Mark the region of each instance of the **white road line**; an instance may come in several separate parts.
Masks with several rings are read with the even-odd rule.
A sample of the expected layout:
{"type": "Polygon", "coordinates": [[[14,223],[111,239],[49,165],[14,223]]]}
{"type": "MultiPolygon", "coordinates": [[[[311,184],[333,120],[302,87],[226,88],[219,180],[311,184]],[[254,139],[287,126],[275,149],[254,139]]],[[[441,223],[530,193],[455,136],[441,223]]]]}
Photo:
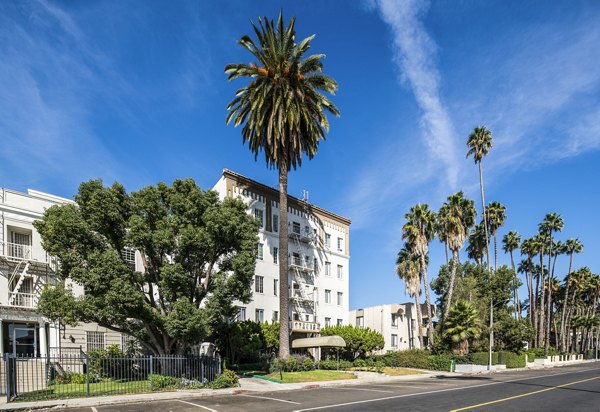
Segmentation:
{"type": "Polygon", "coordinates": [[[430,385],[414,385],[410,384],[410,385],[390,384],[369,384],[365,386],[371,386],[389,388],[404,388],[408,389],[413,388],[421,388],[430,387],[430,385]]]}
{"type": "MultiPolygon", "coordinates": [[[[393,393],[393,391],[388,391],[375,389],[357,388],[353,388],[335,387],[329,387],[328,389],[344,390],[359,391],[379,392],[382,393],[393,393]]],[[[368,385],[371,386],[375,386],[373,385],[368,385]]]]}
{"type": "Polygon", "coordinates": [[[237,395],[239,396],[252,397],[252,398],[265,399],[269,400],[282,402],[284,403],[295,404],[300,405],[300,403],[281,399],[267,397],[254,395],[242,394],[237,395]]]}
{"type": "Polygon", "coordinates": [[[177,401],[191,405],[207,410],[213,412],[219,412],[215,410],[202,405],[186,401],[182,400],[177,400],[177,401]]]}
{"type": "Polygon", "coordinates": [[[98,412],[96,408],[95,407],[91,407],[92,412],[98,412]]]}
{"type": "Polygon", "coordinates": [[[324,409],[334,408],[351,405],[367,403],[415,396],[447,392],[481,387],[515,382],[550,377],[588,372],[596,370],[600,370],[600,368],[594,368],[585,370],[560,373],[529,377],[503,381],[496,381],[483,384],[454,388],[449,388],[401,395],[391,396],[382,398],[372,399],[336,404],[315,407],[297,410],[292,412],[300,412],[324,409]]]}

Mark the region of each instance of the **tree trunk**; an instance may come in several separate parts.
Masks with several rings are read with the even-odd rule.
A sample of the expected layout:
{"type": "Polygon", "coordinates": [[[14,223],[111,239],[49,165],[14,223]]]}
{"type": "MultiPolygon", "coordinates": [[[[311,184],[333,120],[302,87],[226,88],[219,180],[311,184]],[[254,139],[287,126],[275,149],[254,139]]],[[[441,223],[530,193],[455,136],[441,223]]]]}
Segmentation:
{"type": "Polygon", "coordinates": [[[289,307],[288,268],[288,234],[287,183],[288,171],[287,164],[283,164],[279,166],[279,189],[280,193],[279,208],[279,292],[280,314],[280,330],[279,336],[280,340],[279,351],[279,357],[284,358],[288,358],[290,354],[289,343],[290,334],[289,333],[289,307]]]}
{"type": "Polygon", "coordinates": [[[561,316],[561,326],[560,330],[561,342],[561,350],[566,351],[567,346],[566,330],[567,332],[566,325],[566,319],[567,303],[569,295],[570,279],[571,274],[573,257],[573,253],[570,253],[570,260],[565,292],[561,316]]]}
{"type": "Polygon", "coordinates": [[[442,322],[442,332],[443,334],[445,321],[447,319],[451,305],[455,280],[456,271],[457,265],[457,261],[458,251],[452,250],[453,255],[452,264],[447,294],[446,301],[444,305],[444,312],[442,322]]]}
{"type": "Polygon", "coordinates": [[[497,258],[498,254],[497,249],[497,231],[494,231],[493,235],[494,239],[494,269],[496,272],[497,268],[497,258]]]}
{"type": "Polygon", "coordinates": [[[515,318],[518,320],[521,320],[521,315],[520,302],[518,292],[518,280],[517,273],[514,261],[513,250],[510,250],[510,254],[511,264],[513,271],[514,275],[513,298],[515,314],[515,318]]]}
{"type": "Polygon", "coordinates": [[[448,246],[447,241],[444,241],[445,253],[446,265],[450,264],[449,263],[448,246]]]}
{"type": "Polygon", "coordinates": [[[539,313],[539,318],[537,334],[538,334],[538,345],[542,345],[544,341],[545,312],[545,278],[543,258],[543,247],[540,253],[541,278],[540,281],[540,306],[538,311],[539,313]]]}
{"type": "Polygon", "coordinates": [[[552,255],[553,251],[552,246],[552,229],[550,232],[550,246],[548,256],[548,281],[547,304],[547,312],[546,316],[545,333],[545,338],[544,349],[545,357],[549,356],[548,355],[549,345],[551,317],[552,307],[552,282],[553,276],[552,255]]]}
{"type": "Polygon", "coordinates": [[[415,306],[417,314],[417,321],[418,325],[417,330],[417,334],[420,346],[419,349],[423,348],[422,325],[422,317],[419,299],[420,293],[417,292],[415,295],[415,306]]]}
{"type": "Polygon", "coordinates": [[[428,318],[427,328],[428,340],[428,345],[430,348],[433,347],[434,342],[433,335],[433,330],[432,315],[430,299],[429,286],[428,278],[427,273],[427,269],[424,252],[423,254],[422,252],[420,258],[421,262],[422,270],[424,285],[426,301],[428,318]]]}
{"type": "Polygon", "coordinates": [[[478,162],[479,170],[480,187],[482,206],[482,214],[484,222],[484,228],[486,247],[486,252],[487,266],[489,272],[491,268],[490,264],[489,251],[489,239],[487,221],[485,210],[484,189],[482,173],[482,166],[481,161],[478,162]]]}
{"type": "Polygon", "coordinates": [[[537,348],[539,345],[538,327],[539,321],[538,311],[539,307],[538,304],[540,292],[539,287],[541,274],[538,274],[537,278],[536,276],[535,294],[533,302],[534,314],[534,323],[533,325],[535,337],[535,347],[537,348]]]}

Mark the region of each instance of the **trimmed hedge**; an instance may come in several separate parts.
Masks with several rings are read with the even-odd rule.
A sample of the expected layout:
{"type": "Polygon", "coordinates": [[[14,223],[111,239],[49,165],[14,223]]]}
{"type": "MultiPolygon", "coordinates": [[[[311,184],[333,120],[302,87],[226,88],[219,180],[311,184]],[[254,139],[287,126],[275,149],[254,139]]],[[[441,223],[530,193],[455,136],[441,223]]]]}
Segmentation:
{"type": "Polygon", "coordinates": [[[432,355],[427,350],[421,349],[411,349],[407,350],[395,352],[390,352],[385,355],[375,357],[375,362],[380,362],[389,367],[400,367],[422,369],[442,371],[450,371],[452,359],[450,356],[444,355],[432,355]]]}
{"type": "Polygon", "coordinates": [[[526,355],[524,352],[519,354],[505,351],[498,352],[498,358],[499,364],[504,364],[508,368],[522,368],[526,367],[526,355]]]}

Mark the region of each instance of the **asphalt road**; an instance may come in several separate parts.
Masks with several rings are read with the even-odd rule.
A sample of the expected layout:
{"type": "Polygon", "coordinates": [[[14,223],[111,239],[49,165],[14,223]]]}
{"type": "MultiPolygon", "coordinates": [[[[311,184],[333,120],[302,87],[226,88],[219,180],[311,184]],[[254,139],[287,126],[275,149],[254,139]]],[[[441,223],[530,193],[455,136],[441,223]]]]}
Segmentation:
{"type": "MultiPolygon", "coordinates": [[[[190,398],[132,404],[96,406],[96,412],[150,412],[167,411],[180,412],[219,411],[418,411],[565,411],[600,411],[600,362],[582,365],[534,371],[522,371],[474,376],[440,377],[429,379],[402,381],[391,383],[354,385],[264,393],[253,392],[222,396],[190,398]]],[[[71,412],[95,412],[92,408],[67,409],[71,412]]]]}

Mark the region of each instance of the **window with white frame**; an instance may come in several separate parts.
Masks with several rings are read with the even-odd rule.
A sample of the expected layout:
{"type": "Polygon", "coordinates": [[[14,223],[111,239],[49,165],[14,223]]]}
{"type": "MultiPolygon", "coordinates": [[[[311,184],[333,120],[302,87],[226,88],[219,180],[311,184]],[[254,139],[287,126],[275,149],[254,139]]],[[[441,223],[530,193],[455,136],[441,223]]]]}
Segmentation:
{"type": "Polygon", "coordinates": [[[272,321],[274,322],[278,322],[279,320],[279,312],[277,311],[273,311],[272,317],[272,321]]]}
{"type": "Polygon", "coordinates": [[[343,238],[339,237],[337,239],[337,250],[341,252],[342,250],[343,252],[343,238]]]}
{"type": "Polygon", "coordinates": [[[395,348],[396,347],[398,347],[398,335],[396,334],[392,334],[391,337],[391,346],[395,348]]]}
{"type": "Polygon", "coordinates": [[[341,265],[337,265],[337,277],[338,279],[342,279],[343,277],[343,266],[341,265]]]}
{"type": "Polygon", "coordinates": [[[330,304],[331,302],[331,290],[325,289],[325,302],[326,304],[330,304]]]}
{"type": "Polygon", "coordinates": [[[325,324],[326,328],[327,326],[331,326],[331,318],[327,317],[325,317],[325,324]]]}
{"type": "Polygon", "coordinates": [[[90,331],[86,331],[86,341],[87,351],[97,350],[101,350],[105,348],[105,332],[90,331]]]}
{"type": "Polygon", "coordinates": [[[265,277],[256,275],[255,278],[255,292],[260,293],[264,293],[264,278],[265,277]]]}
{"type": "Polygon", "coordinates": [[[343,302],[343,293],[341,292],[337,292],[337,304],[338,306],[342,306],[343,302]]]}
{"type": "Polygon", "coordinates": [[[277,296],[278,294],[278,290],[279,288],[278,283],[278,279],[274,279],[274,286],[273,290],[274,296],[277,296]]]}
{"type": "Polygon", "coordinates": [[[398,327],[398,315],[394,313],[392,313],[391,316],[391,326],[395,328],[398,327]]]}
{"type": "Polygon", "coordinates": [[[246,319],[246,307],[239,307],[238,320],[241,321],[245,321],[246,319]]]}
{"type": "Polygon", "coordinates": [[[263,260],[263,245],[262,243],[258,243],[257,246],[257,260],[263,260]]]}
{"type": "Polygon", "coordinates": [[[337,322],[337,326],[342,326],[343,324],[343,319],[339,319],[338,317],[337,322]]]}
{"type": "Polygon", "coordinates": [[[273,232],[277,233],[279,228],[279,216],[275,214],[273,216],[273,232]]]}
{"type": "Polygon", "coordinates": [[[133,270],[135,270],[135,250],[130,248],[124,248],[121,252],[122,257],[126,264],[133,270]]]}
{"type": "Polygon", "coordinates": [[[262,309],[256,309],[255,312],[255,321],[258,322],[262,323],[264,320],[264,310],[262,309]]]}
{"type": "Polygon", "coordinates": [[[273,263],[276,264],[278,263],[278,247],[273,247],[273,263]]]}
{"type": "Polygon", "coordinates": [[[325,245],[327,248],[331,248],[331,235],[327,233],[325,235],[325,245]]]}
{"type": "Polygon", "coordinates": [[[364,327],[364,317],[360,316],[358,317],[356,317],[356,326],[357,328],[361,328],[364,327]]]}
{"type": "Polygon", "coordinates": [[[329,262],[325,262],[325,276],[331,276],[331,263],[329,262]]]}
{"type": "Polygon", "coordinates": [[[258,220],[260,225],[259,227],[262,228],[264,227],[263,224],[264,226],[263,210],[259,209],[255,209],[254,211],[254,215],[257,220],[258,220]]]}
{"type": "Polygon", "coordinates": [[[296,222],[292,222],[292,230],[294,234],[301,234],[301,228],[300,223],[296,222]]]}

